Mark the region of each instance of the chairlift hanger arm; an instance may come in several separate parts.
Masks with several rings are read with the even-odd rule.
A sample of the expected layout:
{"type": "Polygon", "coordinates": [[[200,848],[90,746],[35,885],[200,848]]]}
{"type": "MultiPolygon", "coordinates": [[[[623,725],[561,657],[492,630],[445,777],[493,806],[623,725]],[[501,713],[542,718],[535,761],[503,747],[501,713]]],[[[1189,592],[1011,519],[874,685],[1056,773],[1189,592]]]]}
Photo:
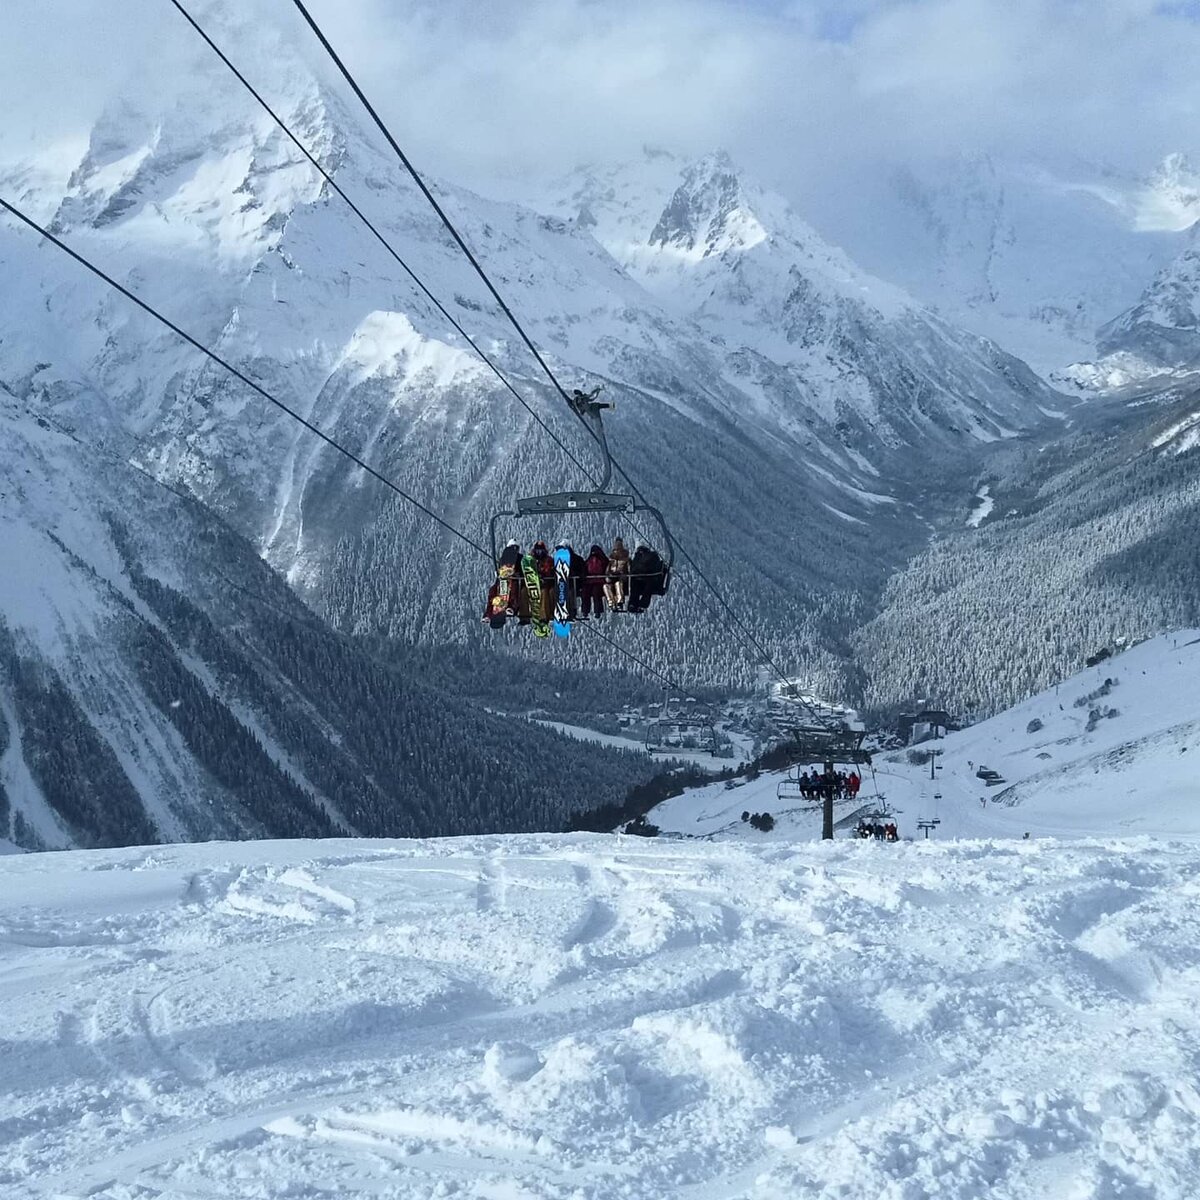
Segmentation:
{"type": "Polygon", "coordinates": [[[557,515],[570,515],[616,513],[629,517],[641,511],[652,517],[660,529],[664,551],[663,560],[668,572],[673,568],[675,554],[674,542],[664,518],[657,508],[637,502],[633,496],[599,491],[579,491],[547,494],[514,500],[513,508],[500,511],[492,517],[490,525],[490,543],[494,562],[499,563],[498,523],[504,518],[519,519],[557,515]]]}

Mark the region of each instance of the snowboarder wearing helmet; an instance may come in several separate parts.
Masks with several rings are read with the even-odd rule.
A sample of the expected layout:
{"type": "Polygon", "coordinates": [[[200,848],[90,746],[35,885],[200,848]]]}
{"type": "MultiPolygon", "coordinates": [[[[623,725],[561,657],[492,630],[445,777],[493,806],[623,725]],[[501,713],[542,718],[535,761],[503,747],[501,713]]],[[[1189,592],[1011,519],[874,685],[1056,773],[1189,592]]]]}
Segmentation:
{"type": "Polygon", "coordinates": [[[585,565],[585,578],[582,585],[582,616],[586,620],[593,611],[598,620],[604,616],[604,595],[610,560],[599,544],[592,544],[585,565]]]}

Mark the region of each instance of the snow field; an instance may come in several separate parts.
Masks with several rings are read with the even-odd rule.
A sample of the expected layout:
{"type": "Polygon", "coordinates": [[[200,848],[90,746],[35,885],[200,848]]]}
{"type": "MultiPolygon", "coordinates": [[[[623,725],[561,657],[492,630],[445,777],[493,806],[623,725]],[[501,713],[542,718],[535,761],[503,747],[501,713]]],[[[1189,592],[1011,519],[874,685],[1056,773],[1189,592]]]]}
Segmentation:
{"type": "Polygon", "coordinates": [[[6,1019],[0,1056],[0,1195],[114,1200],[457,1196],[493,1200],[878,1198],[1193,1197],[1200,1172],[1200,1094],[1196,1087],[1200,853],[1188,846],[1140,841],[873,844],[697,843],[551,835],[428,842],[253,843],[35,855],[4,859],[0,876],[0,994],[6,1019]]]}
{"type": "MultiPolygon", "coordinates": [[[[1105,660],[987,720],[918,747],[937,750],[936,780],[930,779],[930,766],[911,763],[905,750],[877,754],[856,801],[837,804],[834,817],[852,824],[859,808],[882,798],[892,809],[902,837],[921,838],[918,820],[937,817],[936,838],[1082,838],[1141,835],[1172,839],[1200,840],[1200,774],[1194,760],[1200,751],[1200,630],[1189,629],[1161,635],[1105,660]],[[992,788],[977,776],[981,766],[998,772],[1004,781],[992,788]]],[[[789,775],[787,771],[767,773],[730,790],[720,783],[692,789],[653,808],[648,819],[667,833],[755,842],[820,837],[820,804],[777,800],[777,785],[789,775]],[[742,811],[772,813],[778,825],[766,835],[740,821],[742,811]]]]}

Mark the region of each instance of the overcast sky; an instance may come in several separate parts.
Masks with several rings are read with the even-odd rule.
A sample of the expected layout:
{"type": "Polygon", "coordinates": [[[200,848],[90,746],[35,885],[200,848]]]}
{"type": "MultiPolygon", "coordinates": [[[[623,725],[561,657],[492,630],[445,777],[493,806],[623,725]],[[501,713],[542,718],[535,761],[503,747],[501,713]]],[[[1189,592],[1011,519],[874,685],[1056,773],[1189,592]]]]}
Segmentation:
{"type": "MultiPolygon", "coordinates": [[[[1086,158],[1144,171],[1172,149],[1193,152],[1200,143],[1200,0],[747,0],[308,0],[422,165],[478,184],[499,167],[562,169],[582,160],[629,154],[647,142],[698,153],[722,145],[757,173],[796,197],[882,159],[905,161],[960,150],[1086,158]]],[[[40,146],[84,127],[105,97],[127,85],[130,65],[138,62],[166,88],[195,39],[166,0],[3,0],[6,34],[0,41],[0,151],[40,146]]],[[[253,4],[262,29],[275,25],[308,55],[313,45],[288,0],[191,0],[202,16],[225,4],[242,14],[253,4]]]]}
{"type": "Polygon", "coordinates": [[[1200,3],[1166,5],[1155,0],[426,0],[313,0],[314,8],[335,25],[396,119],[424,142],[433,129],[441,145],[425,151],[463,162],[544,157],[565,164],[590,155],[620,154],[649,141],[701,152],[720,144],[783,181],[836,169],[841,162],[979,149],[1099,159],[1142,170],[1174,149],[1192,150],[1200,127],[1200,3]]]}

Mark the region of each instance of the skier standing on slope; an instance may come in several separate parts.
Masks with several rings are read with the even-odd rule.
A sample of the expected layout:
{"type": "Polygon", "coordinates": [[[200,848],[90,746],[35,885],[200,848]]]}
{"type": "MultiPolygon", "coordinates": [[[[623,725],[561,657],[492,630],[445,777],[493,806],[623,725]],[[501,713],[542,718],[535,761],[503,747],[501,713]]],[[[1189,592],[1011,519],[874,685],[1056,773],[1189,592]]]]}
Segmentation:
{"type": "Polygon", "coordinates": [[[614,611],[624,611],[629,585],[630,555],[621,538],[617,537],[614,541],[613,547],[608,559],[609,564],[605,592],[610,608],[614,611]]]}
{"type": "Polygon", "coordinates": [[[604,592],[609,569],[609,559],[599,544],[593,544],[585,564],[585,577],[582,590],[582,617],[586,620],[593,611],[597,619],[603,618],[604,612],[604,592]]]}

